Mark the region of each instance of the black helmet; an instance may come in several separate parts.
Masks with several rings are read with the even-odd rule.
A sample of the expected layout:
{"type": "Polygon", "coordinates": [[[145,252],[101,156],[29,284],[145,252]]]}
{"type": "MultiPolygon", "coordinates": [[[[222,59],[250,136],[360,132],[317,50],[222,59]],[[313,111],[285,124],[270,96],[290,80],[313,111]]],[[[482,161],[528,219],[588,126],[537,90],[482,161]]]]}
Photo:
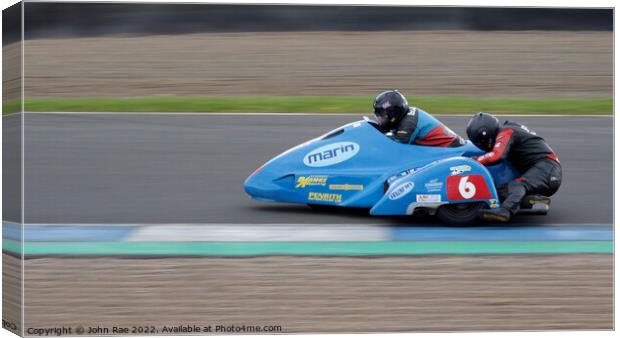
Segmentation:
{"type": "Polygon", "coordinates": [[[467,135],[471,142],[479,148],[487,152],[492,150],[495,140],[500,128],[499,120],[494,116],[490,114],[480,112],[474,115],[469,122],[466,129],[467,135]]]}
{"type": "Polygon", "coordinates": [[[400,121],[409,111],[409,106],[405,97],[397,90],[389,90],[381,93],[376,97],[373,104],[374,112],[381,127],[385,129],[389,129],[397,125],[400,121]]]}

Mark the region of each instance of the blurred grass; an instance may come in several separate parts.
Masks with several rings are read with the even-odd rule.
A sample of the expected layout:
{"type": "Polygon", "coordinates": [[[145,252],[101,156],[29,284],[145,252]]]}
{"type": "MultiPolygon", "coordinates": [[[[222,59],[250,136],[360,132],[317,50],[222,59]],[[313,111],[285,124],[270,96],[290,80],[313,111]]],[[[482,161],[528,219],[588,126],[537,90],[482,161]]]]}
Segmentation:
{"type": "Polygon", "coordinates": [[[13,100],[3,101],[2,104],[2,111],[3,115],[5,115],[20,112],[21,110],[21,100],[17,99],[19,100],[13,100]]]}
{"type": "MultiPolygon", "coordinates": [[[[25,111],[30,112],[239,112],[300,113],[371,113],[372,96],[256,96],[234,97],[187,97],[168,96],[162,97],[127,98],[75,98],[53,99],[25,99],[25,111]]],[[[613,106],[613,98],[589,99],[521,99],[446,97],[437,98],[409,98],[412,104],[434,114],[447,114],[454,113],[467,114],[483,111],[492,113],[529,114],[612,114],[613,106]]],[[[13,105],[3,105],[4,113],[14,111],[13,105]]]]}

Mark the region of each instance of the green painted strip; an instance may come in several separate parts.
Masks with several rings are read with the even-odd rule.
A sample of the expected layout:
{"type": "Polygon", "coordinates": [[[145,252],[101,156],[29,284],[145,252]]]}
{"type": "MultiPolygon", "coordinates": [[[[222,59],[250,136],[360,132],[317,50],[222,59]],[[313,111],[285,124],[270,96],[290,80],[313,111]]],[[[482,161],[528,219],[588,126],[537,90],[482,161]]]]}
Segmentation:
{"type": "MultiPolygon", "coordinates": [[[[453,254],[457,255],[476,254],[557,254],[580,253],[613,253],[613,243],[609,241],[584,241],[514,242],[510,241],[500,242],[458,242],[454,241],[444,242],[383,241],[385,242],[105,242],[83,243],[26,243],[24,249],[26,255],[131,255],[210,256],[248,256],[293,255],[344,256],[403,255],[453,254]]],[[[9,250],[18,248],[18,243],[4,240],[3,249],[9,250]]]]}
{"type": "Polygon", "coordinates": [[[20,241],[5,240],[3,239],[2,247],[3,251],[8,251],[14,253],[21,254],[22,250],[22,246],[20,241]]]}

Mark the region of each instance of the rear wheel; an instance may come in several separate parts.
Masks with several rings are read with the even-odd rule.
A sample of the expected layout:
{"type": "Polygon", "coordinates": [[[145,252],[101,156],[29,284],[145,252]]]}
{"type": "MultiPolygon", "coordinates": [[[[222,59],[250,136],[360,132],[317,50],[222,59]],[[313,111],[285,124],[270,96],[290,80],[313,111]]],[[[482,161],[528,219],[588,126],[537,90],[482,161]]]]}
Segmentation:
{"type": "Polygon", "coordinates": [[[465,226],[475,224],[478,220],[478,211],[485,207],[485,203],[458,203],[456,204],[446,204],[439,207],[437,211],[437,217],[445,224],[456,226],[465,226]]]}

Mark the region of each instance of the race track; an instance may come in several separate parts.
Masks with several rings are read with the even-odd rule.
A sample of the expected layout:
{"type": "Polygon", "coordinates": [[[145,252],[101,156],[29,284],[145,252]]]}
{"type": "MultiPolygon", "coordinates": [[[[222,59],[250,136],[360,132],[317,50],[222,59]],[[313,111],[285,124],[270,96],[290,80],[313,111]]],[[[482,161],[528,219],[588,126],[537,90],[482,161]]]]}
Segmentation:
{"type": "MultiPolygon", "coordinates": [[[[318,213],[305,206],[262,203],[249,199],[241,185],[251,171],[278,153],[360,116],[310,115],[306,116],[274,115],[25,114],[25,227],[8,223],[19,211],[5,203],[3,235],[4,282],[11,288],[19,291],[21,261],[15,255],[24,252],[25,328],[61,325],[87,325],[107,327],[119,325],[241,324],[282,325],[284,332],[360,332],[403,331],[613,329],[612,158],[612,119],[608,117],[516,117],[537,131],[557,150],[564,167],[564,182],[547,217],[518,217],[510,227],[442,228],[432,218],[375,218],[358,211],[336,214],[318,213]],[[555,225],[550,227],[513,225],[555,225]]],[[[467,117],[440,116],[451,128],[462,134],[467,117]]],[[[8,299],[6,318],[16,323],[20,319],[16,299],[8,299]]],[[[19,127],[16,115],[2,118],[7,126],[19,127]]]]}
{"type": "MultiPolygon", "coordinates": [[[[243,190],[243,181],[257,167],[278,153],[350,121],[358,120],[361,116],[311,115],[231,115],[72,114],[29,114],[25,115],[25,223],[255,223],[305,223],[322,224],[363,223],[401,225],[434,223],[434,219],[390,218],[375,218],[358,211],[333,214],[315,212],[305,206],[263,203],[251,200],[243,190]]],[[[612,224],[613,165],[612,156],[613,133],[611,117],[528,117],[512,118],[531,127],[546,139],[558,153],[564,167],[564,183],[554,198],[550,214],[545,217],[535,216],[519,217],[514,221],[520,224],[612,224]]],[[[463,136],[467,118],[460,116],[439,116],[449,127],[463,136]]]]}

